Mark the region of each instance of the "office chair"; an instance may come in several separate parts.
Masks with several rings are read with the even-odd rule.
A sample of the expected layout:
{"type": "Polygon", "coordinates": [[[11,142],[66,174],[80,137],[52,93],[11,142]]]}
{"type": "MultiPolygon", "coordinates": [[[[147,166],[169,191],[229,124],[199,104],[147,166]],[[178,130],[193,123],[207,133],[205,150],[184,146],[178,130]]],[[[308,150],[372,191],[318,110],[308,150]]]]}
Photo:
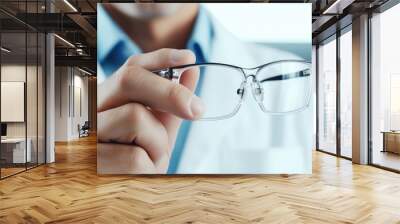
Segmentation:
{"type": "Polygon", "coordinates": [[[84,137],[90,136],[89,135],[90,125],[89,121],[85,121],[85,122],[82,126],[81,128],[79,124],[78,123],[79,138],[84,137]]]}

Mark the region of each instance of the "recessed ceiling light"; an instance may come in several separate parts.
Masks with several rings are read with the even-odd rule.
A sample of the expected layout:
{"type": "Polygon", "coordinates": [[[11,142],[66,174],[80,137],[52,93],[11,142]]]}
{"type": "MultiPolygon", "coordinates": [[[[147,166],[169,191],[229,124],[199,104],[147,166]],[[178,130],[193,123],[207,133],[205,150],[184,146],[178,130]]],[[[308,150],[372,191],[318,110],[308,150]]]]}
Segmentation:
{"type": "Polygon", "coordinates": [[[344,9],[353,3],[356,0],[337,0],[327,8],[322,14],[342,14],[344,9]]]}
{"type": "Polygon", "coordinates": [[[75,48],[75,45],[74,45],[70,42],[60,36],[56,34],[53,35],[63,42],[73,48],[75,48]]]}
{"type": "Polygon", "coordinates": [[[85,70],[78,67],[78,71],[79,70],[84,73],[90,76],[94,75],[93,74],[85,70]]]}
{"type": "Polygon", "coordinates": [[[78,11],[68,0],[64,0],[64,3],[68,5],[74,12],[78,12],[78,11]]]}
{"type": "Polygon", "coordinates": [[[3,51],[7,53],[10,53],[11,51],[11,50],[4,47],[1,47],[1,49],[0,47],[1,51],[3,51]]]}

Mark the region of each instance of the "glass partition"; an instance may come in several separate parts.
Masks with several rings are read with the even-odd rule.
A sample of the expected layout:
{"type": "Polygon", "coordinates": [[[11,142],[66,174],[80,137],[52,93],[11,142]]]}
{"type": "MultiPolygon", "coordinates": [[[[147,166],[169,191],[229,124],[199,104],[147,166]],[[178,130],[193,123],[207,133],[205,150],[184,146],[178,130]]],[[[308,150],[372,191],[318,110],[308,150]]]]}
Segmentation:
{"type": "MultiPolygon", "coordinates": [[[[0,100],[1,141],[0,148],[0,179],[29,169],[45,162],[45,67],[46,52],[45,51],[45,35],[38,30],[16,19],[10,14],[5,14],[0,11],[0,45],[1,49],[0,66],[1,95],[0,100]]],[[[32,13],[43,12],[44,1],[20,1],[18,2],[0,2],[0,6],[9,6],[16,10],[15,13],[23,16],[25,12],[32,13]]]]}
{"type": "Polygon", "coordinates": [[[2,54],[1,59],[1,118],[2,128],[1,153],[2,168],[1,173],[2,177],[6,177],[25,170],[26,168],[26,162],[30,162],[31,152],[29,147],[30,143],[27,139],[26,104],[26,92],[27,88],[26,84],[27,72],[26,59],[27,61],[26,42],[26,32],[10,32],[8,33],[2,32],[1,37],[2,54]]]}

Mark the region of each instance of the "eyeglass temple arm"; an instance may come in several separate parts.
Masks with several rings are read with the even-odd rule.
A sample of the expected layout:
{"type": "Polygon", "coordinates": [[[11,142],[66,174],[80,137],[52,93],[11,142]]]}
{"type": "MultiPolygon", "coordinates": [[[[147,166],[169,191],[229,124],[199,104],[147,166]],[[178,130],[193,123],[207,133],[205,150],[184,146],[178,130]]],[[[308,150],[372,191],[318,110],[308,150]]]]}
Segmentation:
{"type": "MultiPolygon", "coordinates": [[[[260,81],[260,82],[273,81],[277,81],[290,79],[304,77],[310,76],[310,71],[307,69],[302,71],[291,73],[283,74],[271,77],[261,80],[260,81]]],[[[161,77],[164,78],[171,80],[175,78],[178,78],[176,72],[171,68],[161,70],[153,71],[152,72],[161,77]]]]}
{"type": "Polygon", "coordinates": [[[279,75],[271,77],[261,80],[260,81],[260,82],[273,81],[278,81],[291,79],[296,78],[305,77],[310,76],[310,71],[307,69],[302,71],[290,73],[284,74],[279,75]]]}

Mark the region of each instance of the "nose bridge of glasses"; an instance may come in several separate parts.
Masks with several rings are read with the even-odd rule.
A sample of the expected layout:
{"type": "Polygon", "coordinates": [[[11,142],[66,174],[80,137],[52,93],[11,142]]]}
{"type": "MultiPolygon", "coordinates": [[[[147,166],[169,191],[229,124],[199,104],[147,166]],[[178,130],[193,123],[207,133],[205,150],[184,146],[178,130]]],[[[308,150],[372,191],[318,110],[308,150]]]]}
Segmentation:
{"type": "Polygon", "coordinates": [[[246,80],[250,78],[252,82],[253,80],[253,83],[256,79],[256,75],[258,68],[250,68],[252,69],[246,68],[242,68],[243,73],[245,74],[245,78],[246,80]]]}
{"type": "Polygon", "coordinates": [[[257,69],[246,69],[245,76],[245,81],[247,84],[247,81],[253,90],[253,95],[256,96],[262,95],[263,93],[262,87],[256,76],[256,73],[257,69]],[[247,80],[251,79],[250,80],[250,81],[247,80]]]}
{"type": "Polygon", "coordinates": [[[245,78],[246,82],[250,79],[249,83],[251,87],[253,97],[257,103],[258,103],[262,110],[263,105],[262,104],[262,103],[264,99],[264,91],[256,75],[258,70],[258,68],[253,68],[255,69],[243,69],[244,75],[245,73],[245,78]]]}
{"type": "Polygon", "coordinates": [[[246,91],[245,91],[248,84],[251,89],[252,94],[254,98],[258,104],[262,104],[264,97],[264,91],[260,83],[257,79],[255,75],[251,74],[249,74],[245,77],[247,78],[242,82],[240,86],[237,90],[237,94],[241,96],[243,98],[246,91]],[[250,79],[250,81],[247,80],[250,79]]]}
{"type": "Polygon", "coordinates": [[[245,79],[247,80],[245,81],[250,80],[249,83],[252,83],[257,81],[256,76],[253,74],[246,74],[246,78],[245,79]]]}
{"type": "MultiPolygon", "coordinates": [[[[257,79],[256,74],[258,69],[257,68],[251,69],[246,68],[242,68],[243,73],[245,77],[243,82],[242,82],[240,87],[237,90],[237,94],[242,96],[243,98],[247,85],[249,85],[253,90],[253,96],[259,98],[260,96],[263,92],[259,82],[257,79]]],[[[259,101],[258,99],[255,100],[259,101]]]]}

